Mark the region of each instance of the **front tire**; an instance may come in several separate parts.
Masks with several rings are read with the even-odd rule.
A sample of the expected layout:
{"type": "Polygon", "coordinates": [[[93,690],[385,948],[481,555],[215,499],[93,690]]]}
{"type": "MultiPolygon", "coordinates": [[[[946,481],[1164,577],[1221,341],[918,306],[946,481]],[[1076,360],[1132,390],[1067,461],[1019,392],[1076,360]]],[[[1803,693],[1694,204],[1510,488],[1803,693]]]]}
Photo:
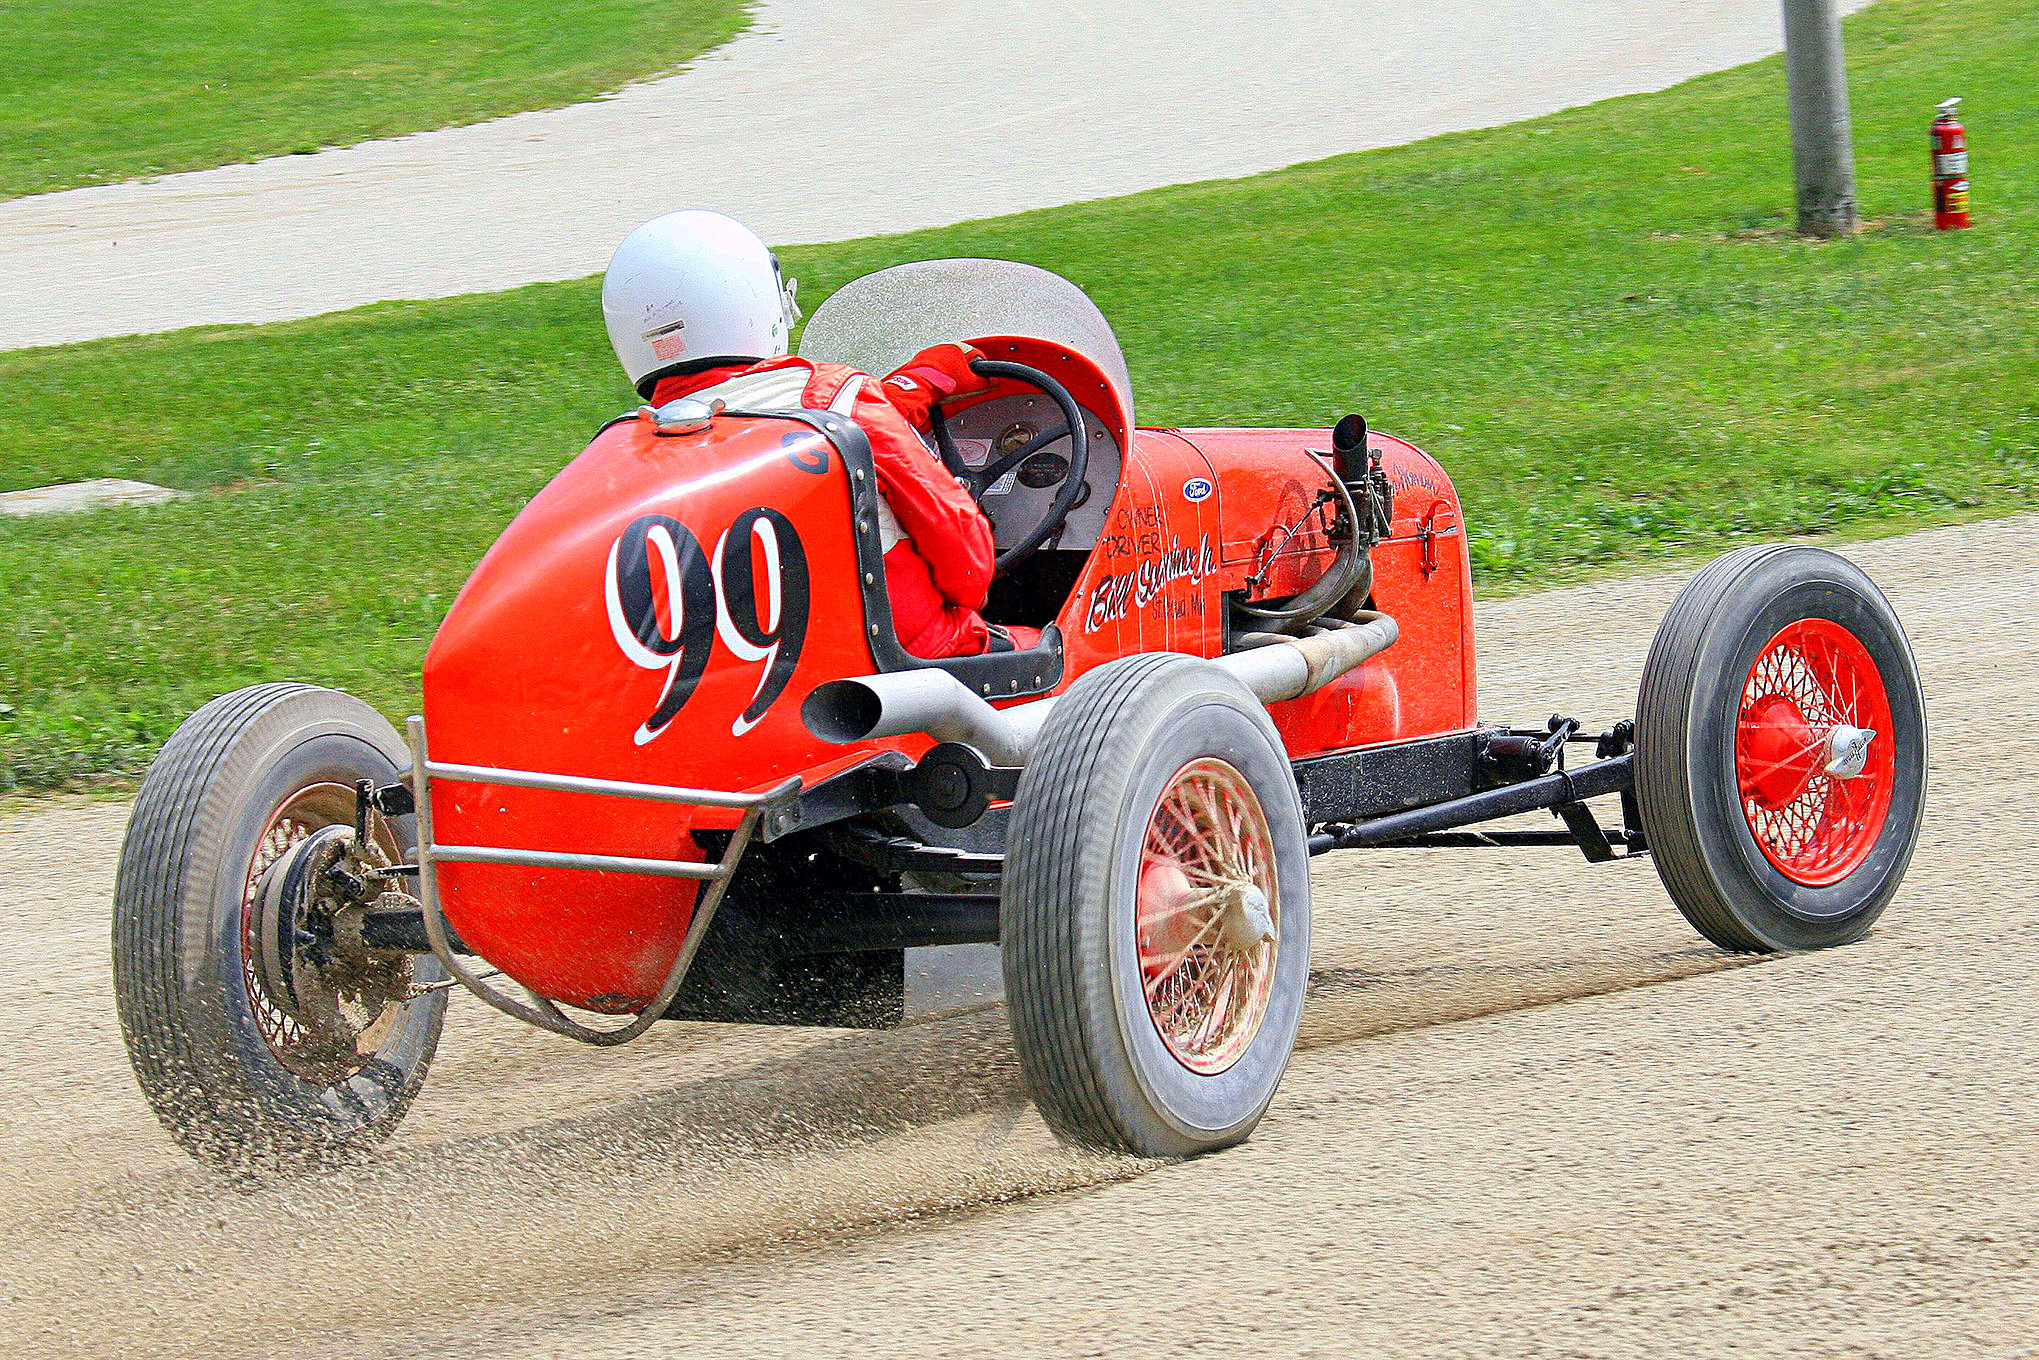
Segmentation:
{"type": "Polygon", "coordinates": [[[1861,939],[1894,897],[1911,858],[1923,813],[1927,746],[1923,694],[1909,643],[1891,606],[1863,572],[1825,549],[1791,546],[1743,548],[1717,559],[1684,588],[1661,624],[1643,672],[1637,712],[1636,789],[1644,830],[1662,880],[1681,912],[1708,940],[1735,952],[1759,953],[1832,947],[1861,939]]]}
{"type": "MultiPolygon", "coordinates": [[[[421,1085],[438,1040],[447,1000],[443,989],[409,995],[445,976],[435,960],[397,961],[400,979],[360,1017],[310,1015],[303,1000],[279,1000],[261,974],[256,929],[268,869],[319,829],[351,822],[357,778],[392,784],[405,748],[388,722],[360,701],[334,691],[294,683],[247,688],[211,701],[181,725],[149,768],[133,812],[119,863],[113,922],[114,983],[121,1024],[141,1090],[162,1123],[195,1157],[219,1169],[246,1174],[282,1170],[383,1138],[394,1128],[421,1085]]],[[[386,823],[381,854],[406,854],[415,842],[412,817],[386,823]]]]}
{"type": "Polygon", "coordinates": [[[1308,977],[1311,913],[1308,856],[1292,767],[1263,705],[1218,666],[1180,655],[1143,655],[1111,663],[1083,677],[1057,702],[1017,788],[1002,889],[1001,926],[1007,997],[1022,1068],[1045,1120],[1068,1142],[1143,1156],[1187,1157],[1246,1139],[1269,1105],[1293,1050],[1308,977]]]}

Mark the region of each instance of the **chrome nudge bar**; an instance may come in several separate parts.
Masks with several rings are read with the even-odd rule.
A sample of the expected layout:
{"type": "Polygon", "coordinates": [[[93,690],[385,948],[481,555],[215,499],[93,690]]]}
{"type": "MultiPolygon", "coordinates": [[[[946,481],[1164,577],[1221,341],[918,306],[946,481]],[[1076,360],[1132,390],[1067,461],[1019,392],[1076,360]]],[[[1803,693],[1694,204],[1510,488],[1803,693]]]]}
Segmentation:
{"type": "Polygon", "coordinates": [[[412,759],[409,780],[416,807],[419,895],[426,934],[434,955],[452,976],[492,1007],[549,1031],[593,1045],[612,1046],[637,1038],[663,1017],[682,984],[760,819],[781,809],[800,792],[801,780],[796,776],[763,793],[745,794],[430,761],[423,718],[413,715],[406,725],[412,759]],[[615,872],[699,880],[705,884],[671,969],[652,1001],[628,1024],[612,1030],[595,1029],[572,1020],[548,999],[525,989],[527,1001],[503,994],[473,973],[454,951],[440,902],[436,867],[440,861],[615,872]],[[743,814],[718,863],[492,847],[437,844],[434,834],[430,786],[432,780],[479,783],[718,808],[741,809],[743,814]]]}

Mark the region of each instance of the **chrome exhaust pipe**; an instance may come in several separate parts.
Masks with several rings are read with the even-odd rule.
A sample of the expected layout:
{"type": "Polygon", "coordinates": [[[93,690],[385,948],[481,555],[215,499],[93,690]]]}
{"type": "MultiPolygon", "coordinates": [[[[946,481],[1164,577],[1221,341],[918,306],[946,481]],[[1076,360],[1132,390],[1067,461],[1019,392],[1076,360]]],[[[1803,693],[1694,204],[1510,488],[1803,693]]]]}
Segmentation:
{"type": "MultiPolygon", "coordinates": [[[[812,691],[802,705],[802,720],[812,735],[836,744],[852,744],[878,738],[919,735],[971,745],[997,766],[1025,766],[1041,728],[1059,700],[1054,696],[998,710],[944,670],[925,668],[826,682],[812,691]]],[[[1264,704],[1305,696],[1352,670],[1393,644],[1399,633],[1393,618],[1370,612],[1350,620],[1327,620],[1307,635],[1248,634],[1246,649],[1210,661],[1235,676],[1264,704]]]]}
{"type": "Polygon", "coordinates": [[[1265,704],[1306,696],[1339,678],[1391,646],[1399,636],[1398,624],[1389,615],[1363,610],[1350,619],[1323,619],[1305,637],[1266,633],[1246,634],[1246,649],[1215,659],[1214,663],[1228,670],[1265,704]]]}
{"type": "Polygon", "coordinates": [[[932,667],[828,682],[812,691],[801,707],[806,729],[823,740],[848,745],[869,739],[924,734],[941,741],[955,741],[975,747],[996,765],[1023,766],[1042,717],[1029,712],[1053,701],[1045,700],[1002,713],[947,672],[932,667]],[[1024,724],[1014,720],[1023,712],[1030,714],[1024,724]]]}

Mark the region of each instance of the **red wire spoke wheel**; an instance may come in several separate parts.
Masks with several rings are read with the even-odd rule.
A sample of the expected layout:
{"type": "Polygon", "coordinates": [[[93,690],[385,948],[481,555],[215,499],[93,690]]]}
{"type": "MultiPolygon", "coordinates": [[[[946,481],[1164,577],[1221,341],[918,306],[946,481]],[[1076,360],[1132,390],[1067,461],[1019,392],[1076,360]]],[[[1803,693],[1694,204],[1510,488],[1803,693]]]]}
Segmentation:
{"type": "Polygon", "coordinates": [[[1861,938],[1892,900],[1909,864],[1923,814],[1927,742],[1923,694],[1908,640],[1891,606],[1864,573],[1836,553],[1809,547],[1758,547],[1730,552],[1706,568],[1681,592],[1659,629],[1644,671],[1637,709],[1635,791],[1646,841],[1672,900],[1701,933],[1727,950],[1753,953],[1831,947],[1861,938]]]}
{"type": "Polygon", "coordinates": [[[1748,826],[1764,856],[1787,878],[1810,887],[1832,884],[1862,865],[1877,841],[1888,813],[1892,796],[1891,709],[1883,681],[1866,648],[1845,627],[1822,618],[1791,622],[1769,639],[1751,667],[1737,726],[1737,779],[1748,826]]]}
{"type": "Polygon", "coordinates": [[[1293,1049],[1309,972],[1310,910],[1309,861],[1294,770],[1263,705],[1223,668],[1190,656],[1154,653],[1115,660],[1080,677],[1048,716],[1016,790],[1001,892],[1002,961],[1016,1044],[1030,1091],[1051,1128],[1075,1144],[1153,1157],[1194,1155],[1243,1141],[1268,1108],[1293,1049]]]}
{"type": "Polygon", "coordinates": [[[1267,819],[1250,785],[1236,768],[1217,758],[1200,758],[1182,767],[1169,783],[1148,822],[1139,886],[1138,935],[1143,993],[1157,1032],[1177,1061],[1193,1072],[1212,1076],[1229,1068],[1250,1045],[1265,1015],[1278,950],[1279,898],[1267,819]]]}

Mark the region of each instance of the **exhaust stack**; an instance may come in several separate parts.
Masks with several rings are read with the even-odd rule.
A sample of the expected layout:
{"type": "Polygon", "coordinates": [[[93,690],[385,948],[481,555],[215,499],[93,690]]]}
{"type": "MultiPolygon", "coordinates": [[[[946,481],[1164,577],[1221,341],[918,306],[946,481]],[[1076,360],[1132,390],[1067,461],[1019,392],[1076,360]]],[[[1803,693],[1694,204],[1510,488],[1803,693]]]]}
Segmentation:
{"type": "MultiPolygon", "coordinates": [[[[828,682],[814,689],[802,705],[802,720],[813,735],[837,744],[853,744],[870,739],[914,735],[971,745],[999,766],[1024,766],[1042,726],[1058,701],[1054,696],[998,710],[945,671],[927,668],[828,682]]],[[[1393,644],[1399,634],[1395,621],[1385,614],[1367,613],[1351,620],[1327,619],[1304,637],[1270,634],[1247,634],[1248,649],[1210,660],[1237,678],[1264,704],[1302,697],[1341,677],[1393,644]]]]}
{"type": "Polygon", "coordinates": [[[802,719],[809,731],[823,740],[848,745],[870,739],[920,734],[974,746],[996,765],[1023,766],[1041,719],[1030,714],[1054,701],[1045,699],[1009,712],[998,711],[944,670],[927,668],[828,682],[816,688],[802,704],[802,719]],[[1018,716],[1028,712],[1023,734],[1018,716]]]}
{"type": "Polygon", "coordinates": [[[1304,637],[1265,633],[1245,634],[1246,649],[1216,659],[1214,663],[1232,672],[1265,704],[1307,696],[1342,676],[1392,645],[1398,637],[1398,626],[1391,616],[1372,611],[1359,611],[1350,619],[1324,618],[1304,637]]]}

